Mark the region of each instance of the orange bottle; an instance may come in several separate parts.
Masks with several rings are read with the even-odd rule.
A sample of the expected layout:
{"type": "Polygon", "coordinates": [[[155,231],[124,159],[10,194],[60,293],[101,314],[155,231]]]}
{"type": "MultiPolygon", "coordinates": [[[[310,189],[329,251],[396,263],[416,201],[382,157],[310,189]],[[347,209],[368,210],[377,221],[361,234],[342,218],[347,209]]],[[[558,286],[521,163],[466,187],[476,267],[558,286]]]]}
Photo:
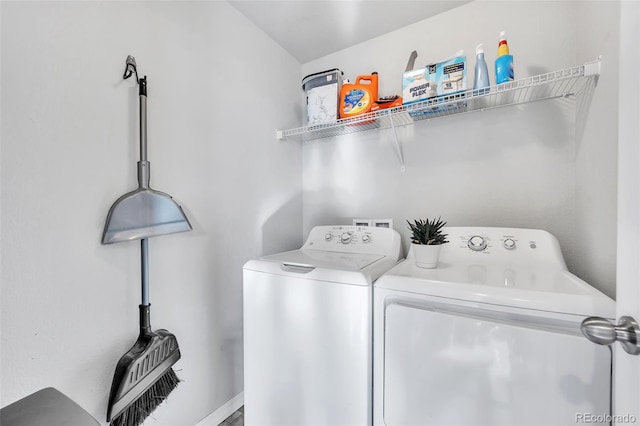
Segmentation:
{"type": "Polygon", "coordinates": [[[357,116],[371,111],[378,97],[378,75],[376,71],[369,75],[362,75],[357,77],[355,83],[343,83],[340,93],[340,118],[345,118],[357,116]]]}

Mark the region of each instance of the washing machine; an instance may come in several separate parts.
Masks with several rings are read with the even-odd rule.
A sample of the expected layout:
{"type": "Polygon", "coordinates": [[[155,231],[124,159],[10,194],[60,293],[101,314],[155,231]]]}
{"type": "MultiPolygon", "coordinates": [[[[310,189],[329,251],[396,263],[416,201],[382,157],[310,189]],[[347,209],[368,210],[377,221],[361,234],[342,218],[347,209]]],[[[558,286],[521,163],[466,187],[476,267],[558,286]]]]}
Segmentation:
{"type": "Polygon", "coordinates": [[[394,230],[387,228],[344,226],[317,226],[312,229],[301,249],[263,257],[246,263],[243,270],[244,390],[244,417],[246,426],[341,426],[364,426],[372,424],[372,317],[373,297],[372,283],[401,259],[400,235],[394,230]]]}
{"type": "Polygon", "coordinates": [[[445,229],[449,243],[442,246],[439,264],[434,270],[416,267],[411,249],[405,260],[379,278],[374,285],[374,424],[423,426],[504,425],[575,425],[583,414],[604,415],[611,414],[612,355],[609,346],[594,345],[581,335],[581,320],[592,315],[615,320],[615,302],[568,271],[556,237],[542,230],[495,228],[450,227],[445,229]]]}

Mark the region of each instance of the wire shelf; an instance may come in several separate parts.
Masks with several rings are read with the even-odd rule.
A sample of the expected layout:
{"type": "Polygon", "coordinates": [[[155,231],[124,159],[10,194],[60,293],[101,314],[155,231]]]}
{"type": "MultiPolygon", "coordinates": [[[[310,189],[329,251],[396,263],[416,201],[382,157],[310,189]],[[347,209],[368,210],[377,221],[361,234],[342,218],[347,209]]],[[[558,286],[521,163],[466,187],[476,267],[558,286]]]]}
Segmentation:
{"type": "Polygon", "coordinates": [[[276,130],[277,139],[290,139],[306,141],[331,137],[375,129],[385,129],[408,125],[418,121],[471,112],[556,98],[567,98],[575,96],[582,92],[591,82],[595,82],[600,73],[601,59],[578,66],[525,78],[477,90],[469,90],[398,107],[338,120],[336,122],[319,125],[299,127],[285,130],[276,130]]]}

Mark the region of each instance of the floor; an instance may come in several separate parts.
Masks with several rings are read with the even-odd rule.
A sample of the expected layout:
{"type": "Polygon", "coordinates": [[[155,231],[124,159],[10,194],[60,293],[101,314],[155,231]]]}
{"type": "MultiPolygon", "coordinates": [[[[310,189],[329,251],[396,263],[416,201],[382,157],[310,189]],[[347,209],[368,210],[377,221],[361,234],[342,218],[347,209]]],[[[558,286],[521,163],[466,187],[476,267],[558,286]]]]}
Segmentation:
{"type": "Polygon", "coordinates": [[[242,407],[232,414],[219,425],[217,426],[243,426],[244,424],[244,407],[242,407]]]}

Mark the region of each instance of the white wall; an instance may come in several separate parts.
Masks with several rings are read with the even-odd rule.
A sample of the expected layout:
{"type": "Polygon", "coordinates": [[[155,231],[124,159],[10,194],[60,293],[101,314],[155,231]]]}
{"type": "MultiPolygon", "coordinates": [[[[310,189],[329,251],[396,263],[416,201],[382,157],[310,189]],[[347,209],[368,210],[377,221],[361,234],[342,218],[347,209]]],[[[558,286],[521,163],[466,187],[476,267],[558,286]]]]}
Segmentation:
{"type": "Polygon", "coordinates": [[[380,95],[400,94],[401,77],[411,50],[418,50],[417,67],[445,58],[464,48],[468,61],[468,86],[472,85],[476,43],[484,42],[492,82],[494,78],[493,65],[499,32],[505,29],[514,59],[516,79],[574,66],[596,59],[599,51],[605,54],[602,79],[604,88],[597,87],[593,107],[601,116],[588,115],[587,136],[578,140],[576,107],[572,101],[541,102],[424,122],[398,130],[407,170],[401,174],[391,130],[376,131],[305,143],[303,148],[304,230],[322,223],[351,223],[352,218],[391,218],[408,245],[406,219],[442,216],[451,225],[505,226],[547,229],[559,238],[569,268],[609,295],[615,295],[615,125],[616,109],[608,107],[617,103],[617,54],[615,44],[618,22],[615,10],[600,14],[605,5],[597,2],[530,2],[476,1],[426,20],[303,65],[301,76],[338,66],[352,82],[360,74],[379,71],[380,95]],[[597,235],[612,239],[605,244],[606,255],[601,257],[593,242],[597,235]],[[592,26],[601,26],[590,38],[588,48],[581,32],[592,26]],[[598,191],[588,192],[590,185],[597,180],[598,191]],[[594,127],[599,135],[611,134],[610,140],[603,142],[594,127]],[[590,244],[582,247],[586,235],[590,244]]]}
{"type": "Polygon", "coordinates": [[[579,106],[576,139],[576,235],[574,272],[588,281],[594,283],[611,295],[615,295],[617,238],[613,238],[617,228],[618,113],[619,109],[618,102],[620,68],[619,64],[620,2],[584,1],[577,3],[575,20],[577,33],[580,41],[577,45],[577,60],[585,62],[602,54],[603,66],[591,103],[579,106]]]}
{"type": "Polygon", "coordinates": [[[137,92],[132,80],[121,80],[127,54],[135,55],[140,73],[149,77],[149,155],[152,187],[172,194],[183,206],[195,231],[150,240],[152,328],[167,328],[177,336],[183,356],[174,369],[184,381],[146,424],[193,425],[243,390],[242,355],[242,264],[251,257],[297,247],[301,244],[301,148],[294,144],[278,144],[273,134],[276,124],[292,124],[299,119],[299,63],[225,2],[1,2],[1,104],[2,112],[1,169],[2,329],[1,406],[50,385],[66,393],[103,423],[115,363],[137,338],[140,295],[139,248],[138,242],[101,246],[100,239],[108,209],[117,197],[136,186],[137,134],[137,92]]]}

